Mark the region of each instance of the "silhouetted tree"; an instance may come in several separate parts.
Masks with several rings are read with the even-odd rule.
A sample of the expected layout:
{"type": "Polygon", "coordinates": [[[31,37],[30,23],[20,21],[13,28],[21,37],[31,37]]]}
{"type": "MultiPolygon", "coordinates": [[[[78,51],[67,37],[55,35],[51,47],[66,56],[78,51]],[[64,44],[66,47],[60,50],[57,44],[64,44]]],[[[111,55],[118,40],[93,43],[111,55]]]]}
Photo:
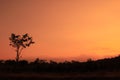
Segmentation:
{"type": "Polygon", "coordinates": [[[16,62],[18,62],[21,54],[21,52],[24,48],[28,47],[32,44],[34,43],[32,39],[32,37],[30,37],[27,33],[23,35],[17,35],[13,33],[12,33],[10,37],[9,38],[10,42],[10,46],[14,47],[16,50],[16,62]]]}
{"type": "Polygon", "coordinates": [[[0,60],[0,64],[3,64],[4,62],[4,60],[0,60]]]}
{"type": "Polygon", "coordinates": [[[93,61],[90,57],[87,61],[88,62],[92,62],[93,61]]]}
{"type": "Polygon", "coordinates": [[[6,59],[5,64],[11,65],[14,65],[15,64],[15,60],[7,60],[6,59]]]}
{"type": "Polygon", "coordinates": [[[40,60],[38,59],[40,58],[35,58],[37,59],[33,62],[36,64],[38,64],[40,60]]]}
{"type": "Polygon", "coordinates": [[[27,65],[28,63],[28,61],[26,60],[20,60],[19,63],[21,65],[27,65]]]}

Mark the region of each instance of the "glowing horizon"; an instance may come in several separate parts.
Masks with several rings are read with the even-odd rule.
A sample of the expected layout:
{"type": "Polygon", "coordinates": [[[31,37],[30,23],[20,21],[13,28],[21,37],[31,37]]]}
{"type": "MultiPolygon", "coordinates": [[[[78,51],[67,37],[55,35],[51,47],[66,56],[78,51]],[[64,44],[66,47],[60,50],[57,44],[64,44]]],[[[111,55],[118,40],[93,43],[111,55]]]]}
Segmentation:
{"type": "Polygon", "coordinates": [[[49,59],[53,59],[58,60],[56,59],[65,60],[79,60],[83,61],[88,59],[90,58],[94,59],[98,59],[108,57],[116,56],[120,54],[120,36],[119,38],[120,32],[120,15],[119,17],[120,11],[120,4],[119,6],[120,1],[116,0],[99,0],[101,1],[95,0],[63,0],[59,1],[55,0],[39,0],[41,1],[33,0],[29,1],[17,0],[18,1],[15,0],[11,1],[0,1],[0,33],[0,41],[1,46],[0,55],[0,59],[14,59],[16,54],[13,48],[9,46],[9,39],[8,39],[11,33],[19,34],[23,34],[26,33],[30,34],[35,42],[35,44],[23,50],[22,54],[22,59],[33,59],[38,58],[49,59]]]}

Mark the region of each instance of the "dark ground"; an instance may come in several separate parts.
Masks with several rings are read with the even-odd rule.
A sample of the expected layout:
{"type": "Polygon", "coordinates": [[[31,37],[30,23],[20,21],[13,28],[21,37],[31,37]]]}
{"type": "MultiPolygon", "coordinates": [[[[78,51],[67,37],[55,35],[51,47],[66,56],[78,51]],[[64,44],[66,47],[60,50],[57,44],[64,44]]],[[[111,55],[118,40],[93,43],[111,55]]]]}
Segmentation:
{"type": "Polygon", "coordinates": [[[90,73],[85,73],[81,74],[77,73],[1,73],[0,76],[0,80],[120,80],[120,72],[100,72],[96,73],[98,72],[94,73],[92,73],[88,72],[90,73]]]}
{"type": "Polygon", "coordinates": [[[22,61],[17,62],[14,60],[7,60],[5,61],[1,60],[0,63],[0,80],[120,80],[120,56],[116,56],[118,57],[111,58],[107,58],[99,60],[94,61],[92,60],[88,60],[87,62],[83,62],[73,61],[69,62],[67,61],[58,63],[54,61],[46,62],[45,60],[41,60],[37,59],[33,62],[29,62],[25,60],[20,60],[22,61]]]}

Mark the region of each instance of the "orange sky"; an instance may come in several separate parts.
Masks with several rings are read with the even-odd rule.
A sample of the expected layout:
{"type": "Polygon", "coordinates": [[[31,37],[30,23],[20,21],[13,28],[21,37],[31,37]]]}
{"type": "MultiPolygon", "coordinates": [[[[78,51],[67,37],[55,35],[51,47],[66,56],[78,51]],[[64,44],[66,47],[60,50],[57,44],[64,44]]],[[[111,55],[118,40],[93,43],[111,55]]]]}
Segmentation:
{"type": "Polygon", "coordinates": [[[28,33],[31,35],[36,43],[28,48],[24,49],[22,55],[22,59],[34,59],[38,57],[39,58],[45,59],[64,60],[70,60],[72,59],[77,60],[84,61],[89,58],[96,59],[97,59],[116,56],[120,54],[120,4],[120,0],[1,0],[0,3],[0,55],[0,59],[14,59],[16,54],[13,48],[9,46],[9,41],[8,37],[9,37],[11,33],[21,34],[28,33]]]}

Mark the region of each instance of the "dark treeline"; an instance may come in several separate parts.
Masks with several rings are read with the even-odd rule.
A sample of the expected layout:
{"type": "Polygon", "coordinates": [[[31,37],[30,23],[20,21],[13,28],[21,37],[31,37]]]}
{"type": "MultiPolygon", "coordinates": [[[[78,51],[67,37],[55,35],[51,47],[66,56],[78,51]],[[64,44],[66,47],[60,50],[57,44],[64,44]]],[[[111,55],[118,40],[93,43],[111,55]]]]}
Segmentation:
{"type": "Polygon", "coordinates": [[[25,61],[27,60],[22,60],[18,62],[17,62],[14,60],[7,60],[5,61],[1,60],[0,63],[0,72],[8,72],[6,73],[11,72],[15,73],[18,72],[16,73],[24,72],[33,73],[33,72],[37,73],[46,72],[53,72],[57,73],[58,71],[58,73],[62,72],[60,73],[64,72],[62,73],[69,72],[77,72],[81,73],[88,72],[92,72],[107,71],[120,71],[120,56],[116,56],[118,57],[111,58],[107,58],[99,60],[93,61],[94,60],[89,60],[86,62],[81,62],[75,61],[67,62],[69,61],[61,62],[57,63],[57,62],[50,60],[52,61],[46,62],[48,61],[36,59],[35,61],[31,62],[25,61]]]}

